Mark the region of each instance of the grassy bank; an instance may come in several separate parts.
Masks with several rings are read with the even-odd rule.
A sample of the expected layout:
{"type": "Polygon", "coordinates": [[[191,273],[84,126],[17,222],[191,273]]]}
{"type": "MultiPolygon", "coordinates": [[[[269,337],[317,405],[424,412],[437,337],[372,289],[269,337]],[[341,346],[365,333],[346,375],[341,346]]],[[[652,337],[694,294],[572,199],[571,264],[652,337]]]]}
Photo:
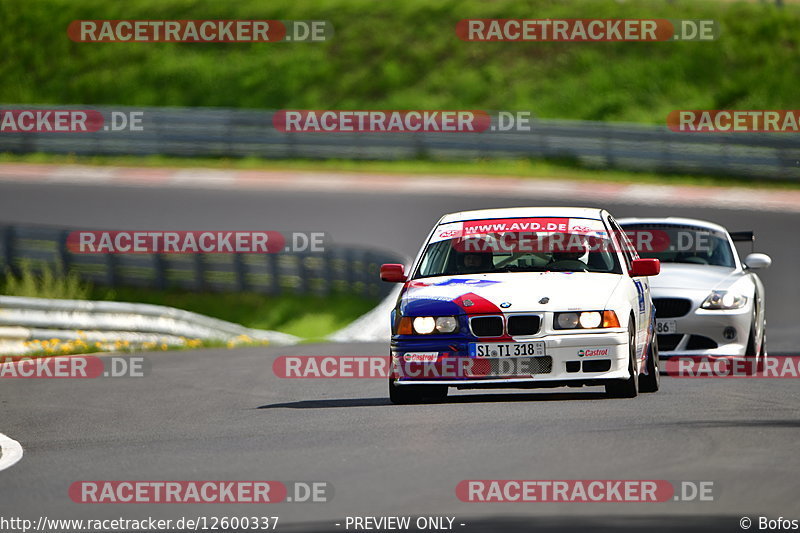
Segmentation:
{"type": "Polygon", "coordinates": [[[335,294],[328,297],[320,297],[301,295],[266,295],[255,293],[198,293],[187,291],[162,291],[118,288],[111,290],[94,289],[91,299],[147,303],[175,307],[229,321],[253,328],[281,331],[309,340],[318,340],[348,324],[377,305],[377,300],[342,294],[335,294]]]}
{"type": "Polygon", "coordinates": [[[780,10],[771,4],[693,0],[620,2],[616,0],[500,0],[492,2],[477,0],[411,0],[381,3],[370,0],[321,0],[308,5],[289,0],[222,2],[211,0],[186,1],[132,0],[126,2],[39,0],[35,2],[0,2],[4,30],[0,34],[0,103],[214,106],[253,108],[446,108],[528,110],[541,117],[661,123],[668,112],[677,108],[793,108],[796,104],[796,81],[800,76],[800,9],[793,3],[780,10]],[[462,18],[656,18],[717,19],[723,34],[716,42],[595,43],[466,43],[455,37],[454,26],[462,18]],[[66,38],[67,25],[77,19],[328,19],[334,24],[335,36],[327,43],[203,44],[167,43],[75,43],[66,38]]]}

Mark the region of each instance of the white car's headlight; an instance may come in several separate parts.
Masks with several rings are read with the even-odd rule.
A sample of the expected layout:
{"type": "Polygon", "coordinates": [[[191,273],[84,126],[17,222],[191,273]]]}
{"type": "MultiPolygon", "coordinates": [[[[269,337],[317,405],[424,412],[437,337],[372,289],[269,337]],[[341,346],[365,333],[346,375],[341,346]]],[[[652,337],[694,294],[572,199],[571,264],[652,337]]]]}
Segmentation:
{"type": "Polygon", "coordinates": [[[457,328],[458,323],[455,317],[451,316],[446,316],[442,317],[436,317],[436,331],[440,333],[450,333],[454,332],[457,328]]]}
{"type": "Polygon", "coordinates": [[[419,334],[428,334],[432,333],[435,329],[436,321],[434,317],[417,317],[413,319],[413,324],[415,332],[419,334]]]}
{"type": "Polygon", "coordinates": [[[747,301],[747,297],[739,293],[723,290],[714,290],[704,301],[701,306],[702,309],[719,310],[738,309],[744,307],[747,301]]]}
{"type": "Polygon", "coordinates": [[[618,319],[614,311],[608,310],[603,311],[561,312],[554,315],[554,329],[590,329],[601,328],[620,327],[618,319]]]}
{"type": "Polygon", "coordinates": [[[399,334],[415,334],[426,335],[436,333],[446,334],[455,332],[458,328],[458,322],[455,316],[444,316],[438,317],[425,316],[416,318],[406,317],[402,317],[400,323],[398,330],[399,334]]]}

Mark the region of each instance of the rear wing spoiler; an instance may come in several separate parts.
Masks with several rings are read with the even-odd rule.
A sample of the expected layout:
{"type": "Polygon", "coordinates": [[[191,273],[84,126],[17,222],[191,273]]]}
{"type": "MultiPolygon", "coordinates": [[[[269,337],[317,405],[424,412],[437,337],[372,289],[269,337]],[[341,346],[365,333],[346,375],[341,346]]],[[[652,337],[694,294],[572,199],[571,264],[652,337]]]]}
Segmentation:
{"type": "Polygon", "coordinates": [[[734,242],[754,242],[754,231],[739,231],[737,232],[729,232],[730,236],[734,242]]]}

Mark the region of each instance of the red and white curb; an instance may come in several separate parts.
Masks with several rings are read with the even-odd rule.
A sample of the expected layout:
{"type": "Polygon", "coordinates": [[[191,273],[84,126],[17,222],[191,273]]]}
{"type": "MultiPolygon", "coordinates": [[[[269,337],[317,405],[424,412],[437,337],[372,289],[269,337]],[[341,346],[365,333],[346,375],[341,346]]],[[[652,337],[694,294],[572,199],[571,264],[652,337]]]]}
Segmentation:
{"type": "Polygon", "coordinates": [[[757,211],[800,212],[800,190],[736,187],[639,184],[509,177],[412,175],[344,172],[275,170],[224,170],[197,168],[162,168],[0,163],[0,182],[88,184],[149,187],[232,189],[360,194],[387,194],[503,197],[523,199],[569,199],[595,203],[610,202],[643,205],[695,206],[757,211]]]}
{"type": "Polygon", "coordinates": [[[20,443],[1,433],[0,434],[0,471],[9,468],[18,462],[23,457],[23,450],[20,443]]]}

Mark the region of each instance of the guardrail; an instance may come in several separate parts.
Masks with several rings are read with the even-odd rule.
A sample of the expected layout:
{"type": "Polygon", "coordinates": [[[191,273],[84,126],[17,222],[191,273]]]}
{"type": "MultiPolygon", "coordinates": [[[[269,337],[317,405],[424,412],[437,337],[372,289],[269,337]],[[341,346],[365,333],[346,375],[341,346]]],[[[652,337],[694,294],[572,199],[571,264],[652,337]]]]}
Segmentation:
{"type": "Polygon", "coordinates": [[[295,336],[273,331],[254,329],[180,309],[158,305],[121,302],[108,302],[84,300],[55,300],[44,298],[29,298],[14,296],[0,296],[0,338],[43,339],[58,338],[62,340],[85,339],[89,342],[114,340],[124,338],[145,342],[166,339],[178,344],[182,338],[223,341],[242,336],[256,340],[279,344],[295,344],[299,339],[295,336]]]}
{"type": "Polygon", "coordinates": [[[590,167],[792,180],[800,179],[800,136],[788,134],[735,133],[731,134],[673,133],[664,126],[560,120],[533,120],[531,132],[438,133],[283,133],[272,126],[273,111],[202,108],[158,108],[59,106],[2,106],[3,109],[95,109],[107,117],[113,112],[143,111],[142,131],[100,131],[92,133],[0,133],[0,152],[23,153],[39,152],[86,155],[149,155],[221,157],[300,158],[327,159],[336,158],[392,160],[417,158],[446,159],[485,158],[547,158],[571,160],[590,167]]]}
{"type": "Polygon", "coordinates": [[[240,253],[234,254],[136,254],[72,253],[65,242],[71,230],[41,226],[0,225],[0,273],[8,269],[18,275],[26,265],[34,271],[46,266],[60,273],[73,272],[83,279],[102,286],[148,287],[158,289],[175,288],[212,292],[255,292],[268,294],[289,293],[326,295],[332,292],[346,292],[368,297],[381,298],[386,296],[392,288],[379,280],[380,264],[388,262],[402,262],[402,257],[391,253],[350,246],[338,246],[326,242],[326,252],[292,252],[269,254],[240,253]]]}
{"type": "Polygon", "coordinates": [[[274,331],[254,329],[180,309],[157,305],[135,303],[36,298],[0,296],[0,355],[23,354],[37,351],[41,347],[28,341],[57,339],[61,342],[76,341],[80,340],[90,345],[99,344],[105,349],[114,350],[116,342],[127,342],[130,347],[140,347],[149,343],[182,346],[195,339],[207,341],[234,342],[243,341],[283,345],[296,344],[300,339],[291,335],[274,331]]]}

